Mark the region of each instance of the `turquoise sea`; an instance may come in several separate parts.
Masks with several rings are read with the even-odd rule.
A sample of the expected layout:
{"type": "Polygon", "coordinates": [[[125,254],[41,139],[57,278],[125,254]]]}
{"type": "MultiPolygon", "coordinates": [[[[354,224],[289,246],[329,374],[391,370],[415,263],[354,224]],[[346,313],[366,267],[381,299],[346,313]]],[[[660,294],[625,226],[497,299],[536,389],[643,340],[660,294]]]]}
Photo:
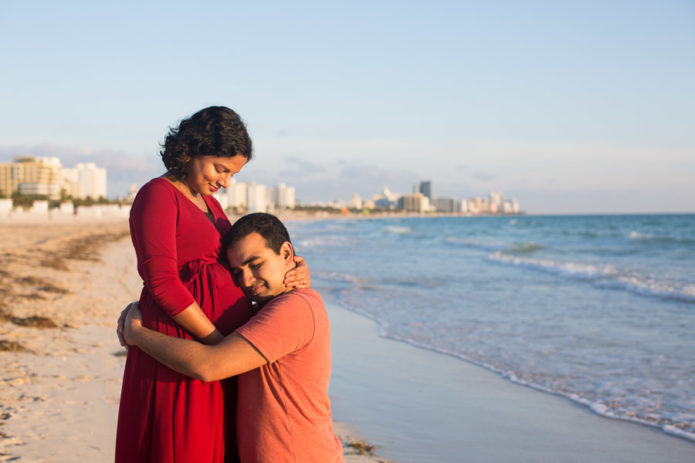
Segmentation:
{"type": "Polygon", "coordinates": [[[308,260],[315,286],[327,300],[376,320],[383,336],[465,359],[493,371],[514,382],[566,397],[602,415],[646,424],[695,441],[695,231],[695,215],[598,215],[594,216],[522,216],[353,219],[290,222],[289,227],[297,252],[308,260]]]}

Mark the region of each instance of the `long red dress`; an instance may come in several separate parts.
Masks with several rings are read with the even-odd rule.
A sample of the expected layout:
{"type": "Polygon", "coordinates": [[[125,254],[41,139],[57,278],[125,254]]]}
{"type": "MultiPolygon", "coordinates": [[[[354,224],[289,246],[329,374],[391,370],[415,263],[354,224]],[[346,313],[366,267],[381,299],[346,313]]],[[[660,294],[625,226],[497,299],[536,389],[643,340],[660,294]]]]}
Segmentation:
{"type": "MultiPolygon", "coordinates": [[[[228,271],[219,261],[221,237],[231,226],[219,204],[213,197],[204,198],[216,224],[167,180],[159,178],[151,181],[140,190],[132,206],[130,218],[131,237],[137,254],[138,271],[145,283],[139,301],[145,326],[169,335],[191,339],[190,335],[170,318],[196,301],[206,315],[223,334],[228,334],[251,318],[250,306],[228,271]]],[[[119,412],[115,459],[117,463],[161,462],[194,463],[223,462],[225,455],[225,424],[234,425],[235,390],[228,390],[228,402],[225,407],[223,390],[229,387],[221,382],[202,382],[177,373],[154,360],[142,351],[134,347],[129,349],[124,374],[119,412]]],[[[237,450],[228,449],[228,455],[237,450]]]]}

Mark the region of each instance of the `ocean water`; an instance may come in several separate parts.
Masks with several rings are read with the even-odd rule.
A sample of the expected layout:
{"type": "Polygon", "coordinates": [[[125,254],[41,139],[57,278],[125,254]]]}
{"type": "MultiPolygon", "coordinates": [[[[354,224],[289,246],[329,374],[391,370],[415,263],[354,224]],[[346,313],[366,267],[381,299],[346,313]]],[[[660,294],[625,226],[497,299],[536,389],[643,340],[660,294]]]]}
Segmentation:
{"type": "Polygon", "coordinates": [[[356,219],[291,222],[289,227],[297,252],[308,260],[315,288],[329,301],[376,320],[383,336],[465,359],[489,369],[514,382],[567,397],[603,415],[650,425],[695,441],[695,215],[607,215],[598,216],[531,216],[356,219]]]}

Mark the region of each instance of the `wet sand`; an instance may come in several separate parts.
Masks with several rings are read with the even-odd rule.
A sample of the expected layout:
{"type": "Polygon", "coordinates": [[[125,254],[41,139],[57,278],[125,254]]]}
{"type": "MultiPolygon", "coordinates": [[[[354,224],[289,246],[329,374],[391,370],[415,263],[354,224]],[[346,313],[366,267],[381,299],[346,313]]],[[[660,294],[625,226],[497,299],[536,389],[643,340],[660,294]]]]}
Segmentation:
{"type": "Polygon", "coordinates": [[[566,399],[511,382],[489,371],[460,359],[380,337],[375,322],[334,305],[328,305],[333,343],[333,376],[331,386],[334,417],[352,424],[377,444],[379,453],[400,463],[509,462],[646,463],[695,462],[695,443],[644,425],[602,417],[566,399]]]}

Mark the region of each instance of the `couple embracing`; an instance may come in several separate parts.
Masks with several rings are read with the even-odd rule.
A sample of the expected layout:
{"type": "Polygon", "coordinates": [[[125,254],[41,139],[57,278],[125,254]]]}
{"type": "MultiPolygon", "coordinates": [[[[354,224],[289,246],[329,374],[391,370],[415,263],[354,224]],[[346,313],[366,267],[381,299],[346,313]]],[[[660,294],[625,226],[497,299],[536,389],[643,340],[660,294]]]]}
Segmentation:
{"type": "Polygon", "coordinates": [[[319,294],[309,288],[311,278],[305,262],[295,255],[287,229],[272,214],[249,214],[231,225],[212,193],[229,185],[230,179],[252,158],[252,142],[238,114],[226,107],[208,107],[196,113],[168,133],[161,152],[167,173],[143,186],[133,204],[130,220],[131,235],[137,257],[138,271],[144,283],[139,302],[126,308],[119,321],[119,338],[129,345],[119,411],[116,451],[116,463],[161,462],[343,462],[342,448],[333,432],[328,391],[331,367],[328,317],[319,294]]]}

